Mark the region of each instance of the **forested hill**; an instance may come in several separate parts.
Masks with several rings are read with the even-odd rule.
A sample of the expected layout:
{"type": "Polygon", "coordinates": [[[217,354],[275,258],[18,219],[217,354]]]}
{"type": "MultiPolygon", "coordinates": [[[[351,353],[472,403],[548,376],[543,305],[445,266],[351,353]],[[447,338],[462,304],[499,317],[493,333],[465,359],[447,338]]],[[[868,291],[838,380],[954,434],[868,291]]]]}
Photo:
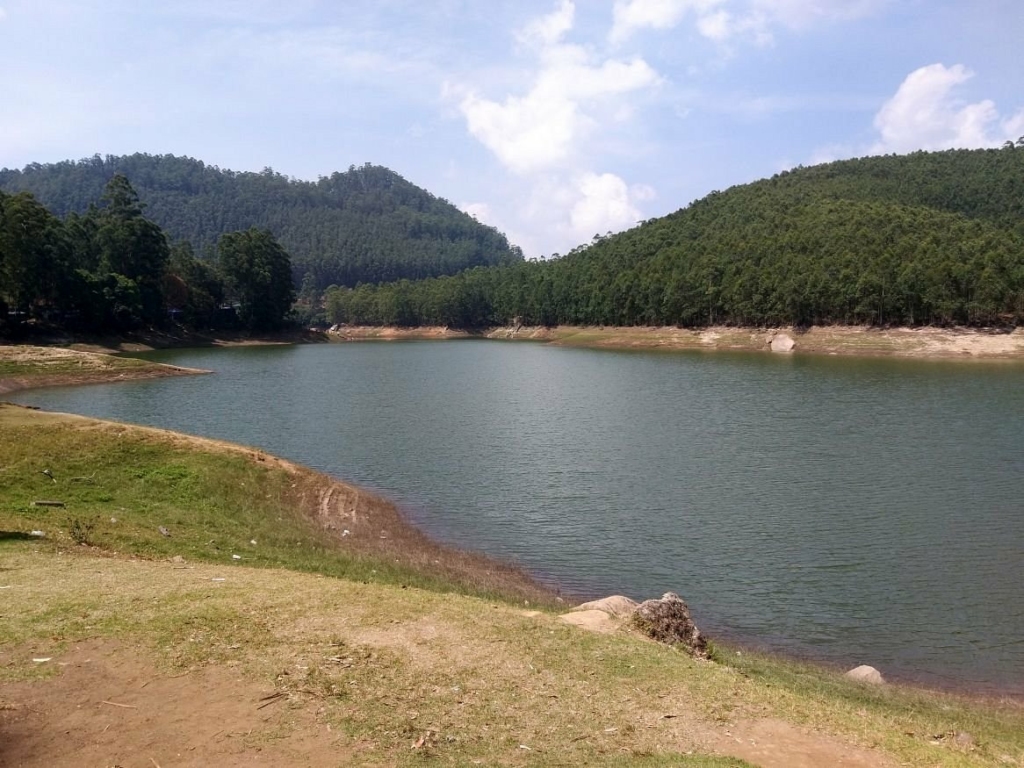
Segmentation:
{"type": "Polygon", "coordinates": [[[996,150],[953,151],[867,158],[798,169],[710,195],[673,214],[577,248],[557,261],[470,272],[455,278],[357,291],[337,291],[328,300],[333,320],[388,321],[372,314],[400,306],[407,321],[430,323],[446,317],[470,319],[475,324],[503,324],[518,315],[527,324],[681,325],[875,324],[880,325],[1002,325],[1024,323],[1024,141],[996,150]]]}
{"type": "Polygon", "coordinates": [[[21,170],[0,169],[0,189],[9,193],[28,191],[61,218],[71,212],[82,212],[102,195],[105,186],[117,172],[126,176],[146,206],[146,215],[165,231],[171,240],[190,241],[198,254],[209,251],[223,233],[254,227],[270,230],[290,254],[297,284],[302,284],[307,272],[316,287],[421,278],[455,273],[471,267],[510,263],[523,258],[498,230],[481,224],[446,201],[428,193],[386,168],[368,164],[310,182],[292,180],[268,169],[261,173],[225,171],[192,158],[135,154],[29,166],[21,170]]]}

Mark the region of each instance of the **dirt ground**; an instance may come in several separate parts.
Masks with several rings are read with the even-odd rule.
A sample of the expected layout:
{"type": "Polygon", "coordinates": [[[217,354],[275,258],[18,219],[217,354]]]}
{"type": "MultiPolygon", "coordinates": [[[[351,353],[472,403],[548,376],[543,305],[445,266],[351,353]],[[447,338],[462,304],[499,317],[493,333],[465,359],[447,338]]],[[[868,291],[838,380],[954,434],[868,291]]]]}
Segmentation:
{"type": "Polygon", "coordinates": [[[0,695],[0,768],[107,766],[135,767],[288,765],[333,766],[348,765],[347,754],[327,725],[319,724],[313,707],[293,705],[233,673],[230,668],[210,666],[178,675],[161,674],[139,650],[110,640],[90,640],[74,645],[67,653],[43,663],[59,665],[60,673],[49,680],[8,684],[0,695]]]}
{"type": "MultiPolygon", "coordinates": [[[[328,767],[360,764],[344,738],[321,719],[315,702],[297,702],[251,682],[228,666],[212,665],[178,674],[161,673],[142,650],[108,639],[93,639],[74,644],[66,653],[42,663],[58,665],[59,673],[48,680],[7,684],[0,695],[0,768],[77,768],[84,766],[132,768],[188,768],[215,765],[227,768],[256,765],[328,767]]],[[[873,768],[889,764],[875,752],[854,747],[827,736],[802,730],[781,720],[765,719],[738,723],[728,728],[709,729],[702,739],[717,751],[765,768],[819,768],[826,766],[873,768]]],[[[388,644],[401,643],[401,638],[389,637],[388,644]]]]}

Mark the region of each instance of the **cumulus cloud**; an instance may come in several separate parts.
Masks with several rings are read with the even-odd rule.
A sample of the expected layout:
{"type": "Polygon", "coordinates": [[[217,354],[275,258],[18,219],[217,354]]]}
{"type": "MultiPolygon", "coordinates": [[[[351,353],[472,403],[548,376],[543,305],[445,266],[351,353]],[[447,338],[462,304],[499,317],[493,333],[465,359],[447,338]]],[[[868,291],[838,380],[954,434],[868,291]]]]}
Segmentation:
{"type": "MultiPolygon", "coordinates": [[[[598,155],[607,163],[607,142],[602,143],[609,130],[620,130],[634,119],[635,96],[660,84],[660,75],[643,59],[602,56],[593,48],[567,42],[575,20],[575,4],[570,0],[560,0],[552,12],[533,20],[514,34],[523,54],[531,58],[533,69],[523,89],[494,99],[469,88],[448,86],[447,96],[455,101],[469,131],[527,191],[516,214],[522,228],[545,232],[547,242],[570,247],[589,240],[594,233],[620,230],[643,218],[638,205],[654,197],[654,190],[644,185],[630,185],[617,174],[594,169],[598,155]]],[[[478,202],[463,208],[488,224],[507,217],[478,202]]]]}
{"type": "Polygon", "coordinates": [[[612,43],[620,43],[637,31],[645,29],[663,30],[675,28],[691,11],[699,20],[716,14],[718,8],[727,0],[616,0],[613,10],[613,23],[609,36],[612,43]]]}
{"type": "Polygon", "coordinates": [[[594,61],[592,54],[582,47],[552,42],[563,35],[562,20],[553,23],[550,16],[538,26],[532,25],[527,29],[543,29],[528,35],[530,39],[546,43],[540,53],[540,67],[530,88],[524,95],[508,95],[501,101],[491,100],[470,92],[463,97],[459,106],[471,134],[495,154],[503,165],[519,175],[545,170],[563,163],[596,123],[589,110],[611,101],[616,97],[654,85],[659,79],[657,74],[643,59],[594,61]]]}
{"type": "Polygon", "coordinates": [[[969,104],[957,96],[958,88],[975,75],[961,64],[948,67],[938,63],[919,68],[906,77],[894,96],[885,103],[874,119],[874,125],[881,137],[870,150],[872,154],[956,148],[978,148],[998,146],[1006,140],[1016,138],[1016,132],[1024,127],[1024,108],[1009,118],[1002,118],[994,102],[987,99],[969,104]]]}
{"type": "Polygon", "coordinates": [[[572,208],[570,216],[571,228],[581,242],[594,234],[602,234],[608,231],[617,231],[634,225],[642,216],[641,212],[635,207],[630,190],[625,181],[618,176],[610,173],[597,174],[593,173],[585,173],[575,182],[578,198],[572,208]]]}
{"type": "Polygon", "coordinates": [[[555,44],[568,32],[572,29],[575,17],[575,6],[572,0],[562,0],[560,6],[551,13],[540,17],[527,24],[525,28],[517,33],[516,37],[523,43],[542,46],[555,44]]]}

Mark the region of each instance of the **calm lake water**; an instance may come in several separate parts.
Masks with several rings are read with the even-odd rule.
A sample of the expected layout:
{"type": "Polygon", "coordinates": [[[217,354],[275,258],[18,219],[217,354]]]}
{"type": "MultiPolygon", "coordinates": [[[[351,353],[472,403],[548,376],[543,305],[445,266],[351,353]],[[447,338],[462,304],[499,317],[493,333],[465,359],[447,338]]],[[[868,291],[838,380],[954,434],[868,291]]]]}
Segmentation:
{"type": "Polygon", "coordinates": [[[385,493],[403,505],[415,522],[439,539],[519,562],[546,581],[575,594],[650,597],[672,590],[684,596],[705,631],[849,667],[868,662],[894,678],[1024,694],[1024,366],[747,355],[590,351],[520,343],[455,341],[240,348],[165,352],[148,357],[217,371],[206,376],[18,393],[16,400],[45,407],[245,442],[385,493]]]}

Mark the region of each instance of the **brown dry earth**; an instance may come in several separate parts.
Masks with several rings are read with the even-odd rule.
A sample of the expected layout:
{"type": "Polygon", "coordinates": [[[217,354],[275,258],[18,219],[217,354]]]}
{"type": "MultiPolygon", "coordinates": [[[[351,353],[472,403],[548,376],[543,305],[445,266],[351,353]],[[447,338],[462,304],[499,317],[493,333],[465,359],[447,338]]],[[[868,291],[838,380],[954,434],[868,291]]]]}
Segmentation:
{"type": "MultiPolygon", "coordinates": [[[[316,703],[292,701],[256,685],[228,667],[211,665],[174,676],[159,672],[141,650],[113,641],[96,639],[76,644],[52,662],[60,667],[60,674],[48,680],[5,685],[0,701],[0,768],[77,768],[81,766],[188,768],[215,765],[230,768],[253,765],[321,767],[359,765],[359,760],[342,737],[320,720],[316,703]]],[[[705,728],[699,739],[721,754],[737,757],[764,768],[821,768],[825,766],[864,768],[893,765],[874,752],[845,744],[837,739],[805,731],[778,719],[740,722],[726,729],[705,728]]],[[[415,639],[389,636],[386,644],[402,645],[415,639]]]]}
{"type": "Polygon", "coordinates": [[[60,675],[49,680],[6,685],[0,698],[0,768],[43,766],[78,768],[82,766],[167,767],[172,766],[336,766],[348,764],[348,754],[326,725],[317,724],[316,713],[310,706],[293,707],[286,700],[263,698],[271,694],[224,667],[208,667],[173,676],[162,674],[135,649],[110,640],[91,640],[77,644],[59,658],[50,661],[60,666],[60,675]]]}

